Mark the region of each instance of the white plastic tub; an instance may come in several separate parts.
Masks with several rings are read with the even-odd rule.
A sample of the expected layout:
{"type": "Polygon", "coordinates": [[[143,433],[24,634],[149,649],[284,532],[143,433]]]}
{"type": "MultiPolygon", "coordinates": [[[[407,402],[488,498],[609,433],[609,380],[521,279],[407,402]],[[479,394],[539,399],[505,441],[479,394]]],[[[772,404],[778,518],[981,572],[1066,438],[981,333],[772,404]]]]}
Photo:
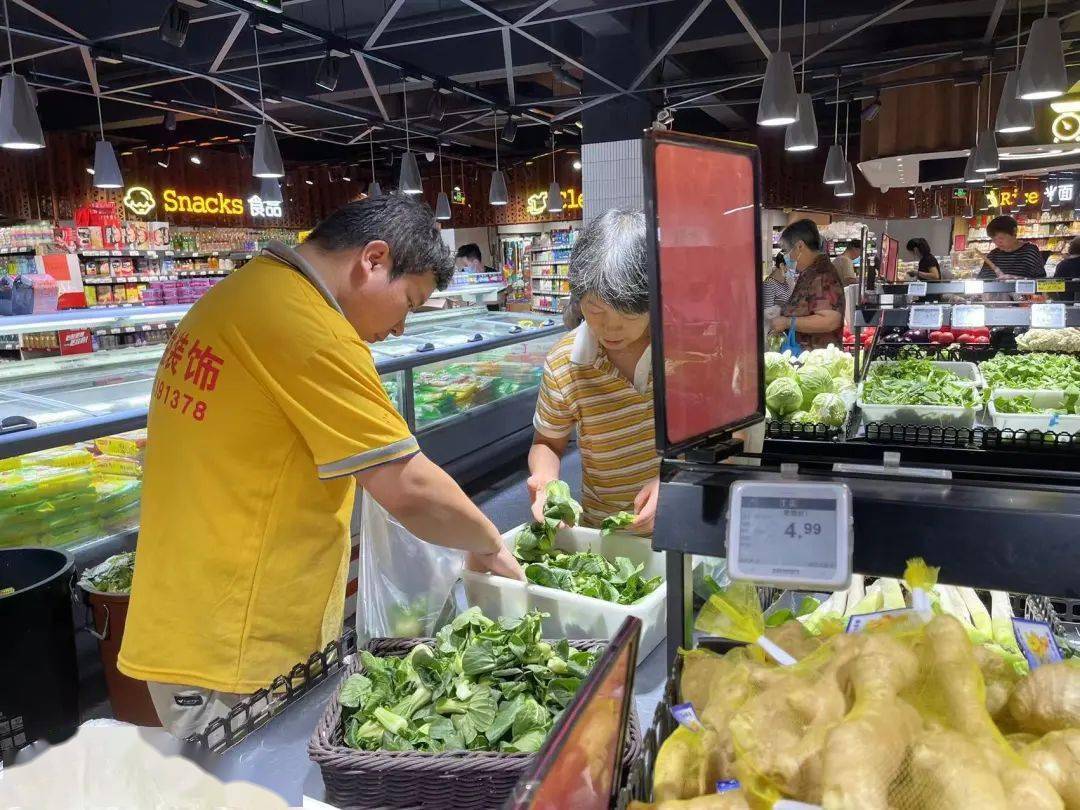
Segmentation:
{"type": "Polygon", "coordinates": [[[998,397],[1009,399],[1018,396],[1030,396],[1034,406],[1048,408],[1063,407],[1065,396],[1063,390],[1045,389],[1021,389],[999,388],[992,391],[988,406],[989,415],[994,427],[999,429],[1048,431],[1074,434],[1080,432],[1080,415],[1020,414],[999,413],[993,400],[998,397]]]}
{"type": "MultiPolygon", "coordinates": [[[[463,571],[463,579],[468,606],[477,606],[490,618],[520,616],[535,608],[551,615],[542,622],[544,638],[593,639],[611,639],[627,616],[639,617],[643,624],[637,662],[642,661],[664,638],[666,626],[666,581],[633,605],[621,605],[531,583],[524,583],[486,573],[463,571]]],[[[604,537],[598,530],[579,528],[559,530],[554,547],[569,552],[592,551],[610,560],[620,556],[645,565],[642,575],[646,578],[665,574],[664,553],[653,551],[647,539],[620,533],[604,537]]],[[[503,538],[509,548],[514,549],[520,526],[505,533],[503,538]]]]}
{"type": "MultiPolygon", "coordinates": [[[[864,381],[859,383],[857,405],[863,414],[865,423],[873,423],[932,426],[936,427],[969,428],[974,426],[977,412],[981,410],[981,405],[970,407],[927,405],[892,405],[868,404],[863,399],[864,381]]],[[[932,365],[954,373],[962,379],[970,382],[973,387],[980,388],[983,384],[983,379],[975,363],[950,361],[932,361],[932,365]]],[[[868,370],[868,377],[874,368],[890,361],[872,361],[868,370]]]]}

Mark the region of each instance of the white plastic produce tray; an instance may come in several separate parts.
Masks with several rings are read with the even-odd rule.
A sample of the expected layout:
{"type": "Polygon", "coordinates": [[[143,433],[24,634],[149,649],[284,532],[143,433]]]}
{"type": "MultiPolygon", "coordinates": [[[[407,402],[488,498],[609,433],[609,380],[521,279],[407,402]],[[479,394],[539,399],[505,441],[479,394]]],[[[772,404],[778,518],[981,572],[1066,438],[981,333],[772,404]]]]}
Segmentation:
{"type": "MultiPolygon", "coordinates": [[[[863,399],[864,381],[859,383],[857,404],[864,416],[866,423],[876,422],[886,424],[917,425],[958,428],[970,428],[974,426],[977,413],[982,407],[978,405],[970,407],[923,405],[886,405],[866,404],[863,399]]],[[[984,384],[977,366],[973,363],[949,361],[932,361],[933,365],[956,374],[977,388],[984,384]]],[[[868,377],[874,367],[890,361],[872,361],[868,370],[868,377]]]]}
{"type": "Polygon", "coordinates": [[[989,415],[994,427],[999,429],[1051,431],[1061,433],[1080,433],[1080,415],[1016,414],[1007,414],[998,412],[994,403],[995,397],[1004,397],[1008,399],[1018,396],[1029,396],[1036,407],[1054,408],[1063,406],[1065,398],[1063,390],[1045,389],[1021,389],[999,388],[992,391],[988,406],[989,415]]]}
{"type": "MultiPolygon", "coordinates": [[[[544,638],[593,639],[611,639],[627,616],[639,617],[643,624],[638,654],[639,664],[664,638],[666,623],[666,581],[635,604],[626,606],[530,583],[524,583],[487,573],[463,571],[463,580],[468,606],[477,606],[489,617],[518,617],[535,608],[551,615],[542,622],[544,638]]],[[[642,575],[647,578],[665,574],[664,553],[653,551],[647,539],[621,533],[605,537],[597,530],[581,528],[562,528],[555,539],[555,547],[568,552],[592,551],[610,560],[620,556],[645,565],[642,575]]],[[[504,543],[513,551],[520,526],[503,534],[504,543]]]]}

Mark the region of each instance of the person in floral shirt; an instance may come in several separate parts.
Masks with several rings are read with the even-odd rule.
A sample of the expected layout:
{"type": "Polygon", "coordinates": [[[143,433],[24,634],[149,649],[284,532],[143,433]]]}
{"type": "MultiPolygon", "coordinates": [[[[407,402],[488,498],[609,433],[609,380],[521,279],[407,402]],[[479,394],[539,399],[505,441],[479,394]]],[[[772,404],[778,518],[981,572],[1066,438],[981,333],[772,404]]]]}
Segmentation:
{"type": "Polygon", "coordinates": [[[831,343],[842,347],[844,292],[838,272],[828,257],[821,252],[822,241],[816,224],[807,218],[790,224],[781,234],[780,245],[787,266],[798,271],[797,281],[788,301],[781,309],[781,314],[770,321],[772,331],[779,333],[787,331],[795,319],[796,339],[803,349],[823,348],[831,343]]]}

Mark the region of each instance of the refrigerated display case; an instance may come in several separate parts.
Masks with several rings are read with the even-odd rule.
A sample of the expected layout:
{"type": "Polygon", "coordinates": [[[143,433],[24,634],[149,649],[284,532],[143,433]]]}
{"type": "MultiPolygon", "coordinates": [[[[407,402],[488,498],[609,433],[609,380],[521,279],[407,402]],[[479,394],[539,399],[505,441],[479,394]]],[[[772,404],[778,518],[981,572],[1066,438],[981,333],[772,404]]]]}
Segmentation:
{"type": "MultiPolygon", "coordinates": [[[[0,365],[0,522],[6,526],[0,545],[24,542],[69,545],[132,533],[138,508],[139,461],[151,388],[164,346],[148,345],[80,355],[16,361],[0,365]],[[122,505],[115,492],[117,475],[136,482],[123,490],[122,505]],[[115,519],[108,514],[112,504],[124,507],[115,519]],[[55,470],[82,470],[63,479],[55,470]],[[32,527],[21,533],[11,527],[32,527]]],[[[491,461],[524,449],[530,440],[533,407],[546,353],[565,329],[560,321],[529,314],[491,313],[478,307],[409,316],[406,334],[371,347],[385,389],[408,422],[427,455],[462,479],[490,465],[491,461]]]]}

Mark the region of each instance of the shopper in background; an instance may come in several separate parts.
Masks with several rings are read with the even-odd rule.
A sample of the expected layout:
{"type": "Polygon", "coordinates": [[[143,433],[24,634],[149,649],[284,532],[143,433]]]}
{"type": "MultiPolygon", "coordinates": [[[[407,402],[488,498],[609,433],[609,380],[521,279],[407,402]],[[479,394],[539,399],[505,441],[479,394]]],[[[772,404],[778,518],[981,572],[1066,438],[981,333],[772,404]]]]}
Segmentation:
{"type": "Polygon", "coordinates": [[[781,314],[770,321],[771,330],[778,333],[787,331],[795,320],[796,338],[803,349],[823,348],[832,343],[838,347],[842,346],[844,293],[837,271],[828,257],[821,252],[822,241],[817,226],[812,220],[802,219],[788,225],[781,234],[780,245],[788,268],[794,268],[799,273],[789,301],[781,309],[781,314]]]}
{"type": "Polygon", "coordinates": [[[919,262],[914,274],[920,281],[938,281],[942,280],[941,268],[926,239],[920,237],[911,239],[906,243],[906,248],[919,262]]]}
{"type": "Polygon", "coordinates": [[[468,243],[460,247],[457,252],[455,260],[456,269],[460,269],[478,273],[486,272],[487,273],[495,272],[494,268],[485,266],[482,261],[482,254],[479,246],[475,243],[468,243]]]}
{"type": "Polygon", "coordinates": [[[995,246],[988,254],[978,276],[983,279],[1046,278],[1045,262],[1040,251],[1034,244],[1020,241],[1017,237],[1017,221],[1011,216],[998,216],[990,221],[986,227],[987,234],[995,246]]]}
{"type": "Polygon", "coordinates": [[[858,277],[854,267],[854,261],[860,258],[862,254],[862,242],[858,238],[848,241],[846,248],[840,255],[833,258],[832,262],[836,269],[842,285],[847,286],[857,283],[858,277]]]}
{"type": "Polygon", "coordinates": [[[650,340],[649,293],[645,262],[645,218],[640,211],[612,209],[588,223],[571,252],[569,275],[572,301],[579,303],[584,322],[553,346],[546,361],[534,419],[535,435],[529,457],[528,489],[534,518],[541,521],[547,483],[560,478],[561,461],[575,427],[581,459],[583,524],[595,527],[607,516],[629,510],[637,515],[629,530],[647,534],[652,532],[659,489],[659,466],[654,439],[650,340]]]}
{"type": "Polygon", "coordinates": [[[794,274],[789,272],[782,253],[777,253],[774,258],[773,267],[762,283],[763,305],[767,311],[770,307],[779,307],[787,303],[792,291],[794,283],[794,274]]]}
{"type": "Polygon", "coordinates": [[[429,207],[402,194],[350,203],[329,216],[295,250],[276,242],[201,298],[179,323],[159,366],[149,410],[137,568],[118,666],[126,675],[146,681],[163,726],[183,739],[341,634],[350,549],[350,519],[357,483],[413,533],[438,545],[466,550],[470,567],[523,579],[497,530],[447,474],[425,457],[384,391],[368,345],[404,331],[406,315],[448,282],[454,268],[429,207]]]}
{"type": "Polygon", "coordinates": [[[1055,273],[1055,278],[1068,279],[1080,279],[1080,235],[1071,239],[1067,248],[1067,257],[1057,265],[1055,273]]]}

